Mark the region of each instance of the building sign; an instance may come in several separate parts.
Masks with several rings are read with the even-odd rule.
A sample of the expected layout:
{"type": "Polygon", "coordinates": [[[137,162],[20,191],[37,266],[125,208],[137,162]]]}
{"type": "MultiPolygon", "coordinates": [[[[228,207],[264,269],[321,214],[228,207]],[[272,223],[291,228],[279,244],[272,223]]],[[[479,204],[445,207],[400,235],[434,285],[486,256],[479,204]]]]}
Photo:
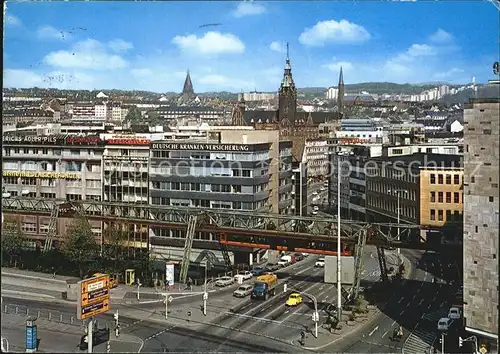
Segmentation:
{"type": "Polygon", "coordinates": [[[130,137],[124,136],[113,136],[107,140],[107,143],[111,145],[149,145],[151,141],[149,139],[142,137],[128,136],[130,137]]]}
{"type": "Polygon", "coordinates": [[[164,150],[180,150],[203,151],[250,151],[250,145],[230,144],[214,144],[180,143],[155,143],[151,145],[153,149],[164,150]]]}
{"type": "Polygon", "coordinates": [[[7,171],[3,171],[2,175],[5,177],[33,177],[37,178],[60,179],[80,179],[80,177],[75,173],[48,172],[24,172],[12,171],[14,172],[7,171]]]}
{"type": "Polygon", "coordinates": [[[102,141],[99,137],[100,136],[74,136],[68,135],[65,140],[66,144],[77,145],[98,145],[103,142],[102,141]]]}
{"type": "Polygon", "coordinates": [[[339,144],[344,145],[363,144],[368,144],[372,143],[372,140],[370,139],[356,138],[339,138],[338,141],[339,144]]]}
{"type": "Polygon", "coordinates": [[[90,318],[108,311],[110,308],[110,295],[109,290],[110,284],[109,275],[101,275],[101,276],[90,278],[79,282],[79,289],[77,303],[77,318],[83,320],[90,318]]]}
{"type": "Polygon", "coordinates": [[[174,273],[175,265],[171,263],[167,263],[166,266],[166,282],[170,285],[168,286],[173,286],[174,284],[174,273]]]}
{"type": "Polygon", "coordinates": [[[31,136],[25,135],[27,136],[11,135],[4,135],[3,138],[3,142],[7,143],[30,144],[53,144],[57,143],[59,137],[55,136],[31,136]]]}

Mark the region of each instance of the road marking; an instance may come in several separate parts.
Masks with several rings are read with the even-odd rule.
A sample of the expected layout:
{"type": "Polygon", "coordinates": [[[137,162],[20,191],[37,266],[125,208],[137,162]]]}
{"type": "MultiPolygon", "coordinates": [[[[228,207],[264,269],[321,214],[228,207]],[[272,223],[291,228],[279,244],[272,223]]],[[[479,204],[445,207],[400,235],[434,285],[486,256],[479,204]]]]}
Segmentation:
{"type": "MultiPolygon", "coordinates": [[[[150,336],[145,339],[144,338],[144,342],[155,338],[160,335],[161,335],[166,332],[171,330],[177,326],[172,326],[168,328],[166,328],[150,336]]],[[[142,350],[142,347],[141,348],[142,350]]]]}
{"type": "Polygon", "coordinates": [[[374,332],[378,330],[379,326],[376,326],[368,335],[368,336],[372,336],[374,332]]]}
{"type": "Polygon", "coordinates": [[[413,295],[412,300],[415,300],[416,296],[416,295],[417,294],[413,295]]]}
{"type": "Polygon", "coordinates": [[[410,302],[408,302],[406,306],[408,308],[410,306],[410,302]]]}
{"type": "Polygon", "coordinates": [[[391,325],[391,327],[395,325],[396,324],[396,320],[395,319],[391,325]]]}
{"type": "Polygon", "coordinates": [[[419,306],[423,303],[424,299],[421,299],[418,304],[419,306]]]}
{"type": "Polygon", "coordinates": [[[427,308],[430,309],[432,305],[433,304],[429,304],[427,308]]]}
{"type": "Polygon", "coordinates": [[[405,298],[404,297],[400,298],[400,300],[398,302],[399,305],[403,300],[405,298]]]}
{"type": "Polygon", "coordinates": [[[262,318],[248,315],[226,312],[225,314],[238,317],[249,318],[253,319],[257,321],[272,322],[272,323],[281,324],[282,322],[265,318],[262,318]]]}
{"type": "Polygon", "coordinates": [[[403,315],[404,311],[403,309],[400,313],[400,315],[403,315]]]}
{"type": "Polygon", "coordinates": [[[380,337],[383,338],[387,335],[388,331],[385,331],[383,335],[380,337]]]}

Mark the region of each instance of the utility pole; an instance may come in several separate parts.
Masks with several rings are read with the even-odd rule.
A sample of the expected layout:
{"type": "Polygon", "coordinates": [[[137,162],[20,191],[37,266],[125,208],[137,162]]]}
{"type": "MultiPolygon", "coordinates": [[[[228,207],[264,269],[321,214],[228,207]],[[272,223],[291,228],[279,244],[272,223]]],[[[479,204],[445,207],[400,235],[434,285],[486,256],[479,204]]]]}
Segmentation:
{"type": "Polygon", "coordinates": [[[140,287],[143,285],[140,282],[139,278],[137,278],[137,300],[140,301],[140,287]]]}
{"type": "Polygon", "coordinates": [[[445,354],[445,335],[444,331],[441,335],[441,353],[444,354],[445,354]]]}
{"type": "Polygon", "coordinates": [[[93,351],[93,321],[92,317],[91,317],[88,322],[87,331],[87,339],[88,349],[88,353],[92,353],[93,351]]]}
{"type": "Polygon", "coordinates": [[[337,309],[338,319],[340,323],[342,320],[342,300],[341,285],[342,287],[341,278],[341,244],[340,240],[341,236],[341,167],[340,158],[341,154],[339,151],[337,154],[337,191],[337,309]]]}

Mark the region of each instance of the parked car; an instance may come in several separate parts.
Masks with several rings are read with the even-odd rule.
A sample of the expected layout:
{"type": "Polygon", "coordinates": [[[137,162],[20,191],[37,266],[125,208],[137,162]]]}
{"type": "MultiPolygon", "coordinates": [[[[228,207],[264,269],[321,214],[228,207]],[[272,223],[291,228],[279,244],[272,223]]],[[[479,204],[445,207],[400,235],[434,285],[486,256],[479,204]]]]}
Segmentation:
{"type": "Polygon", "coordinates": [[[225,287],[234,284],[234,279],[233,277],[225,276],[220,278],[219,278],[215,281],[215,285],[219,287],[225,287]]]}
{"type": "Polygon", "coordinates": [[[237,281],[238,281],[238,278],[242,278],[242,281],[251,279],[253,276],[253,274],[249,271],[243,271],[241,272],[240,272],[234,276],[234,280],[237,281]]]}
{"type": "Polygon", "coordinates": [[[316,261],[315,266],[315,267],[319,267],[321,268],[325,267],[325,260],[324,258],[320,258],[316,261]]]}
{"type": "Polygon", "coordinates": [[[249,271],[251,272],[253,276],[259,276],[263,274],[265,271],[266,273],[266,269],[261,267],[256,267],[249,271]]]}
{"type": "Polygon", "coordinates": [[[450,327],[453,322],[453,320],[447,317],[445,318],[441,318],[438,322],[437,327],[438,331],[448,331],[450,327]]]}
{"type": "Polygon", "coordinates": [[[253,285],[247,284],[245,284],[240,286],[233,292],[233,296],[242,298],[247,296],[250,295],[253,289],[253,285]]]}
{"type": "Polygon", "coordinates": [[[301,253],[295,253],[294,256],[296,261],[299,262],[297,261],[301,261],[306,257],[301,253]]]}
{"type": "Polygon", "coordinates": [[[272,263],[268,263],[266,267],[266,271],[269,272],[273,272],[279,269],[280,267],[276,264],[272,263]]]}
{"type": "Polygon", "coordinates": [[[297,306],[303,302],[303,299],[300,293],[292,293],[286,301],[286,306],[291,306],[289,307],[297,306]]]}
{"type": "Polygon", "coordinates": [[[461,313],[460,309],[456,307],[451,307],[448,314],[448,318],[455,320],[456,319],[460,319],[461,315],[461,313]]]}

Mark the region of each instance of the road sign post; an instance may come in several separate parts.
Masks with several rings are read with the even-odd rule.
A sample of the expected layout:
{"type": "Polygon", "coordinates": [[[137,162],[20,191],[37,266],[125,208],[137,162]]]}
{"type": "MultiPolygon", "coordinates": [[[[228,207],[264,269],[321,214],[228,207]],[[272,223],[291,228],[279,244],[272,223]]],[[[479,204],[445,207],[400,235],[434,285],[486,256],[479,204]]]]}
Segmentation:
{"type": "Polygon", "coordinates": [[[109,311],[110,307],[110,297],[109,290],[110,284],[109,275],[102,275],[100,276],[94,277],[80,281],[79,284],[80,291],[78,292],[77,307],[77,318],[81,320],[92,318],[92,317],[109,311]]]}
{"type": "Polygon", "coordinates": [[[173,297],[171,295],[167,294],[165,294],[165,318],[167,321],[168,317],[168,303],[173,301],[173,297]]]}
{"type": "Polygon", "coordinates": [[[88,322],[87,333],[87,339],[88,349],[88,353],[92,353],[93,351],[93,322],[91,317],[88,322]]]}
{"type": "Polygon", "coordinates": [[[38,343],[37,331],[36,318],[29,317],[26,321],[26,352],[29,353],[33,353],[37,351],[38,343]]]}
{"type": "Polygon", "coordinates": [[[205,317],[207,314],[207,305],[208,295],[208,291],[207,293],[205,288],[205,292],[203,294],[203,313],[205,317]]]}

